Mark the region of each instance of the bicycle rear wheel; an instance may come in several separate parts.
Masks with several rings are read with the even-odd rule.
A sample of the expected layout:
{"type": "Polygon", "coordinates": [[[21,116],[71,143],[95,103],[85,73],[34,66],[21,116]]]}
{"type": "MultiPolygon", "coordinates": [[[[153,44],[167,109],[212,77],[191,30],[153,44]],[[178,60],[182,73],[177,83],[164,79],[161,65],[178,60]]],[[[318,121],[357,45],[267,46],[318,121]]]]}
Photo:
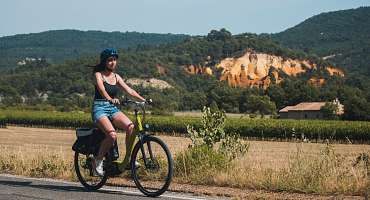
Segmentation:
{"type": "Polygon", "coordinates": [[[74,165],[76,174],[78,178],[78,179],[85,188],[89,190],[97,190],[99,189],[106,183],[107,179],[107,174],[102,177],[95,175],[94,170],[92,164],[92,159],[94,159],[92,154],[88,155],[81,154],[77,152],[75,152],[74,161],[74,165]]]}
{"type": "Polygon", "coordinates": [[[136,144],[133,150],[131,162],[131,169],[134,181],[139,190],[146,195],[152,197],[158,196],[164,193],[168,188],[172,179],[173,173],[173,162],[171,154],[167,146],[163,141],[156,137],[151,136],[147,136],[143,138],[142,145],[140,141],[136,144]],[[139,167],[135,163],[135,161],[139,163],[139,167]]]}

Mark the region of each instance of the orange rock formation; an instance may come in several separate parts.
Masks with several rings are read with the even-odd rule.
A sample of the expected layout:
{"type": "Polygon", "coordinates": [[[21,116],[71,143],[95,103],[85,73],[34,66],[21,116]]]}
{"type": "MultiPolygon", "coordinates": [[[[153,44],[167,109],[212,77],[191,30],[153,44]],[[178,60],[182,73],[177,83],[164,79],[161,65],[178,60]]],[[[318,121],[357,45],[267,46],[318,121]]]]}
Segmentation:
{"type": "MultiPolygon", "coordinates": [[[[282,81],[282,79],[279,75],[279,71],[283,72],[289,76],[296,76],[299,74],[304,73],[312,69],[316,69],[316,65],[307,60],[287,59],[277,56],[261,53],[256,53],[252,51],[247,51],[243,56],[236,58],[226,58],[220,61],[215,67],[221,71],[221,76],[218,78],[223,81],[227,81],[230,86],[235,87],[258,87],[267,88],[272,83],[278,83],[282,81]]],[[[185,67],[185,69],[189,74],[205,74],[212,75],[213,73],[211,68],[207,67],[200,67],[192,65],[185,67]]],[[[327,69],[330,75],[344,76],[344,72],[339,69],[332,67],[328,67],[327,69]]],[[[314,85],[323,85],[326,80],[313,78],[308,82],[314,85]]]]}
{"type": "Polygon", "coordinates": [[[189,65],[184,68],[187,73],[192,74],[202,74],[213,75],[213,72],[211,68],[209,67],[197,66],[193,65],[189,65]]]}
{"type": "Polygon", "coordinates": [[[341,70],[337,68],[332,67],[328,67],[327,70],[331,76],[335,75],[339,76],[344,77],[344,72],[341,70]]]}
{"type": "Polygon", "coordinates": [[[216,67],[222,69],[222,74],[220,80],[227,80],[230,86],[252,87],[256,86],[266,88],[272,83],[278,83],[282,80],[277,71],[281,71],[290,76],[295,76],[301,73],[307,72],[305,70],[316,68],[316,64],[312,64],[308,61],[304,60],[304,61],[289,59],[283,59],[282,57],[261,53],[255,53],[248,50],[242,57],[236,58],[227,58],[221,61],[216,67]]]}

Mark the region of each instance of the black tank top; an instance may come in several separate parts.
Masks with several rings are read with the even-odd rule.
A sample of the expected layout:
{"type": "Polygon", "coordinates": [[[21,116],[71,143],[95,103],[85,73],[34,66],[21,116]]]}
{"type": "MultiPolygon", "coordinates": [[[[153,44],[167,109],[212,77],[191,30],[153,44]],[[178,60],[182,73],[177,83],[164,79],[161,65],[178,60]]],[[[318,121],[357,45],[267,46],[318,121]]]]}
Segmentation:
{"type": "MultiPolygon", "coordinates": [[[[116,84],[113,85],[108,83],[103,76],[103,83],[106,91],[111,98],[115,98],[119,90],[118,86],[117,85],[117,78],[116,74],[114,74],[116,79],[116,84]]],[[[100,94],[100,93],[96,85],[95,86],[95,93],[94,100],[105,100],[106,98],[100,94]]]]}

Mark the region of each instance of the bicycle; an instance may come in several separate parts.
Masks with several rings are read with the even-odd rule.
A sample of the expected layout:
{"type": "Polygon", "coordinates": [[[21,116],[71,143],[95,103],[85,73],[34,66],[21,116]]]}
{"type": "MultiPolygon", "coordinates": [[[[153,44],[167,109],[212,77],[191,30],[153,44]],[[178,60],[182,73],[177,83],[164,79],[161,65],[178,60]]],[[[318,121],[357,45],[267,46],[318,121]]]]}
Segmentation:
{"type": "MultiPolygon", "coordinates": [[[[145,102],[138,102],[126,99],[125,104],[133,104],[135,120],[134,124],[136,128],[136,135],[138,140],[134,146],[131,156],[130,165],[131,174],[135,184],[140,191],[146,196],[155,197],[164,193],[168,188],[171,182],[173,174],[173,160],[170,152],[166,144],[159,138],[148,132],[148,126],[143,126],[145,119],[145,102]]],[[[108,178],[118,176],[124,172],[120,170],[120,163],[118,160],[119,154],[117,141],[104,157],[103,166],[105,173],[102,177],[95,175],[92,163],[99,150],[100,142],[104,139],[105,135],[102,131],[97,128],[78,128],[76,131],[77,139],[72,148],[75,152],[74,159],[74,165],[76,174],[81,184],[88,190],[98,190],[107,183],[108,178]]]]}

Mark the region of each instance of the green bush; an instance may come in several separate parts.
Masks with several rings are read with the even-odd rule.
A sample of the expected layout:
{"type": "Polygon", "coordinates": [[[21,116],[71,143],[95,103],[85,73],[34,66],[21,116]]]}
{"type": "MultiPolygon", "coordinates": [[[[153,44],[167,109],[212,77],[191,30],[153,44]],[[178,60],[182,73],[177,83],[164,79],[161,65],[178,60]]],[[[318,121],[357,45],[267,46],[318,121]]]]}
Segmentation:
{"type": "Polygon", "coordinates": [[[203,145],[190,148],[185,151],[181,153],[177,154],[174,160],[175,166],[174,170],[175,176],[181,178],[187,182],[191,181],[193,183],[212,183],[213,177],[222,171],[225,171],[228,167],[229,164],[228,159],[224,154],[218,152],[207,146],[203,145]]]}
{"type": "Polygon", "coordinates": [[[223,140],[226,136],[224,129],[226,116],[224,112],[216,110],[212,111],[210,108],[204,107],[203,109],[203,113],[201,121],[201,127],[197,130],[196,130],[190,125],[187,126],[187,130],[193,145],[194,146],[198,146],[205,145],[211,148],[217,143],[221,141],[222,138],[223,140]]]}
{"type": "Polygon", "coordinates": [[[217,110],[213,110],[208,107],[204,107],[200,128],[196,131],[193,126],[188,125],[187,127],[188,133],[192,142],[192,147],[202,146],[206,146],[213,149],[216,144],[219,147],[215,150],[227,156],[230,161],[236,158],[236,157],[245,155],[249,148],[249,144],[245,144],[240,140],[240,136],[236,133],[232,133],[226,134],[224,129],[225,125],[226,116],[224,112],[217,110]]]}
{"type": "Polygon", "coordinates": [[[236,134],[226,135],[224,129],[226,116],[225,113],[218,110],[211,110],[210,108],[204,107],[200,127],[196,130],[188,124],[187,129],[191,139],[192,143],[187,150],[177,155],[175,159],[175,176],[183,177],[187,181],[192,181],[192,183],[213,183],[213,177],[222,171],[227,169],[231,165],[231,161],[237,157],[245,154],[249,148],[249,144],[243,144],[238,135],[236,134]]]}
{"type": "Polygon", "coordinates": [[[238,157],[240,157],[244,155],[248,152],[250,145],[249,143],[243,143],[243,142],[237,134],[234,133],[230,134],[228,136],[221,140],[221,143],[218,151],[224,155],[226,155],[229,160],[233,160],[238,157]]]}

